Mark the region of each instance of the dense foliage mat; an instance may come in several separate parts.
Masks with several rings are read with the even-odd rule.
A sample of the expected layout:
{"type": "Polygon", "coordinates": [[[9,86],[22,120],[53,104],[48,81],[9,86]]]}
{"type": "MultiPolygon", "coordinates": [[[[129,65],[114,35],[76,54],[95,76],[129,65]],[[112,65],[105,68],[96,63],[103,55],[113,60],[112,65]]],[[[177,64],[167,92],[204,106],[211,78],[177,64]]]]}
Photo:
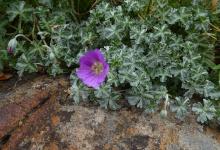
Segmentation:
{"type": "Polygon", "coordinates": [[[220,119],[220,91],[219,86],[220,68],[218,64],[215,64],[216,54],[215,48],[218,43],[219,36],[220,6],[218,0],[187,0],[183,1],[169,0],[120,0],[82,1],[72,0],[59,2],[55,0],[15,1],[8,1],[0,0],[1,8],[1,19],[0,28],[1,32],[0,39],[1,52],[0,57],[0,69],[7,68],[13,68],[18,71],[19,76],[23,76],[25,72],[42,72],[46,71],[53,76],[72,71],[71,77],[72,85],[71,89],[74,101],[78,103],[83,100],[97,102],[104,108],[119,109],[121,101],[125,98],[130,105],[143,109],[148,113],[154,112],[160,110],[162,115],[166,117],[168,109],[176,113],[176,117],[180,119],[192,111],[198,115],[197,120],[202,123],[212,119],[216,120],[220,119]],[[79,66],[79,60],[86,51],[99,48],[104,55],[109,67],[107,78],[97,90],[86,86],[76,75],[76,71],[79,66]],[[6,43],[9,45],[6,51],[6,43]]]}

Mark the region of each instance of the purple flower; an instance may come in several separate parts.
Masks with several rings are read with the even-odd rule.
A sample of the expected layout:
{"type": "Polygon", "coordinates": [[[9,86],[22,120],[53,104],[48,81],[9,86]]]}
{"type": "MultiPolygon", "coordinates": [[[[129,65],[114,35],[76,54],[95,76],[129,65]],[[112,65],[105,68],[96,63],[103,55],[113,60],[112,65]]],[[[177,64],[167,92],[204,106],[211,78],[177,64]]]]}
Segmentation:
{"type": "Polygon", "coordinates": [[[83,83],[90,87],[92,87],[96,89],[103,83],[109,71],[109,66],[105,60],[104,56],[99,49],[94,49],[96,50],[89,51],[85,53],[85,55],[80,58],[80,68],[77,69],[76,73],[78,77],[79,78],[81,79],[83,83]]]}

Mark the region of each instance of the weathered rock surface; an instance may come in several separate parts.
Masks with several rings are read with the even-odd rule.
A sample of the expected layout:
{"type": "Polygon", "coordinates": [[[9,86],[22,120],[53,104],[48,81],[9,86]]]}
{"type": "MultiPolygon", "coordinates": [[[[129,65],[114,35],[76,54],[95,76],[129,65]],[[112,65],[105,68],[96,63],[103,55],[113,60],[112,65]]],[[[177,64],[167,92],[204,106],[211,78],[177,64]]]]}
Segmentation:
{"type": "Polygon", "coordinates": [[[139,110],[134,108],[124,108],[118,111],[113,111],[105,110],[93,105],[83,104],[77,106],[72,103],[68,96],[69,81],[66,77],[62,77],[54,79],[45,76],[41,76],[27,81],[21,84],[17,83],[17,86],[9,90],[13,85],[6,82],[0,82],[0,88],[0,149],[7,150],[167,150],[220,150],[220,129],[201,126],[195,122],[194,116],[190,116],[183,122],[178,121],[172,117],[166,119],[162,119],[159,114],[146,115],[139,110]]]}

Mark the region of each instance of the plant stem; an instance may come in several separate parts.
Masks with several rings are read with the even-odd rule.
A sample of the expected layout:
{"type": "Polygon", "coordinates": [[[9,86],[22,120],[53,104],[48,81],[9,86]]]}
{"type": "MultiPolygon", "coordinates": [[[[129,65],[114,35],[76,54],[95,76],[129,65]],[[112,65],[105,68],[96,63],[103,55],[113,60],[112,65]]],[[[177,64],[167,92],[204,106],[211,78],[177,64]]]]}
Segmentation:
{"type": "Polygon", "coordinates": [[[147,16],[149,14],[152,3],[152,0],[150,0],[147,8],[147,16]]]}
{"type": "MultiPolygon", "coordinates": [[[[45,39],[43,39],[41,38],[44,44],[45,45],[49,47],[46,42],[45,39]]],[[[40,29],[38,25],[36,25],[38,32],[40,32],[40,29]]]]}
{"type": "Polygon", "coordinates": [[[32,35],[32,36],[33,41],[36,37],[35,36],[35,32],[36,22],[36,18],[34,14],[33,17],[33,22],[32,35]]]}
{"type": "Polygon", "coordinates": [[[34,41],[32,41],[24,35],[23,34],[19,34],[15,36],[15,38],[22,37],[31,43],[34,41]]]}
{"type": "Polygon", "coordinates": [[[19,17],[18,28],[18,32],[21,33],[22,33],[22,28],[21,30],[22,23],[22,19],[20,15],[19,17]]]}

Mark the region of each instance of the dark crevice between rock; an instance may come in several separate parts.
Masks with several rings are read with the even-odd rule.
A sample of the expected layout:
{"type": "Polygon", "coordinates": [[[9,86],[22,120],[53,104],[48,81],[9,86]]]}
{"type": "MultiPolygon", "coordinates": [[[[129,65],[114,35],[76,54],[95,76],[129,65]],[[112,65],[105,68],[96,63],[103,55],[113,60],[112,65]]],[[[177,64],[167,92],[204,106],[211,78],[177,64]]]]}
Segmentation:
{"type": "MultiPolygon", "coordinates": [[[[45,96],[47,97],[42,98],[41,102],[35,107],[32,108],[31,111],[27,112],[25,116],[24,115],[24,119],[23,117],[19,122],[25,123],[27,119],[31,116],[31,114],[35,112],[41,107],[49,100],[50,96],[45,96]]],[[[2,149],[2,146],[8,142],[11,136],[16,129],[20,127],[19,123],[18,122],[17,126],[16,126],[13,128],[5,135],[0,139],[0,150],[2,149]]],[[[22,105],[16,104],[18,105],[24,109],[25,109],[22,105]]]]}
{"type": "Polygon", "coordinates": [[[69,94],[65,92],[63,92],[64,88],[59,82],[58,86],[58,90],[59,88],[58,93],[57,99],[59,102],[59,104],[63,106],[68,105],[73,105],[74,104],[72,100],[73,99],[71,99],[69,94]]]}
{"type": "Polygon", "coordinates": [[[1,150],[2,146],[6,143],[8,143],[6,142],[10,139],[11,135],[12,134],[7,134],[1,138],[0,141],[0,150],[1,150]]]}
{"type": "Polygon", "coordinates": [[[147,148],[149,139],[150,138],[149,136],[137,135],[130,138],[126,139],[125,139],[124,143],[126,143],[131,150],[142,150],[146,148],[147,148]]]}
{"type": "MultiPolygon", "coordinates": [[[[49,94],[48,96],[47,96],[43,98],[42,99],[39,104],[31,109],[31,111],[27,112],[27,113],[24,118],[23,120],[22,118],[22,122],[26,120],[28,117],[29,116],[34,112],[40,108],[41,106],[42,108],[42,104],[43,105],[49,100],[50,96],[49,94]]],[[[23,106],[19,104],[17,105],[21,106],[24,110],[25,109],[24,106],[23,106]]]]}
{"type": "Polygon", "coordinates": [[[69,111],[71,112],[64,111],[60,111],[59,113],[58,111],[58,116],[60,116],[60,121],[64,123],[70,122],[71,120],[72,115],[76,112],[74,111],[69,111]]]}

